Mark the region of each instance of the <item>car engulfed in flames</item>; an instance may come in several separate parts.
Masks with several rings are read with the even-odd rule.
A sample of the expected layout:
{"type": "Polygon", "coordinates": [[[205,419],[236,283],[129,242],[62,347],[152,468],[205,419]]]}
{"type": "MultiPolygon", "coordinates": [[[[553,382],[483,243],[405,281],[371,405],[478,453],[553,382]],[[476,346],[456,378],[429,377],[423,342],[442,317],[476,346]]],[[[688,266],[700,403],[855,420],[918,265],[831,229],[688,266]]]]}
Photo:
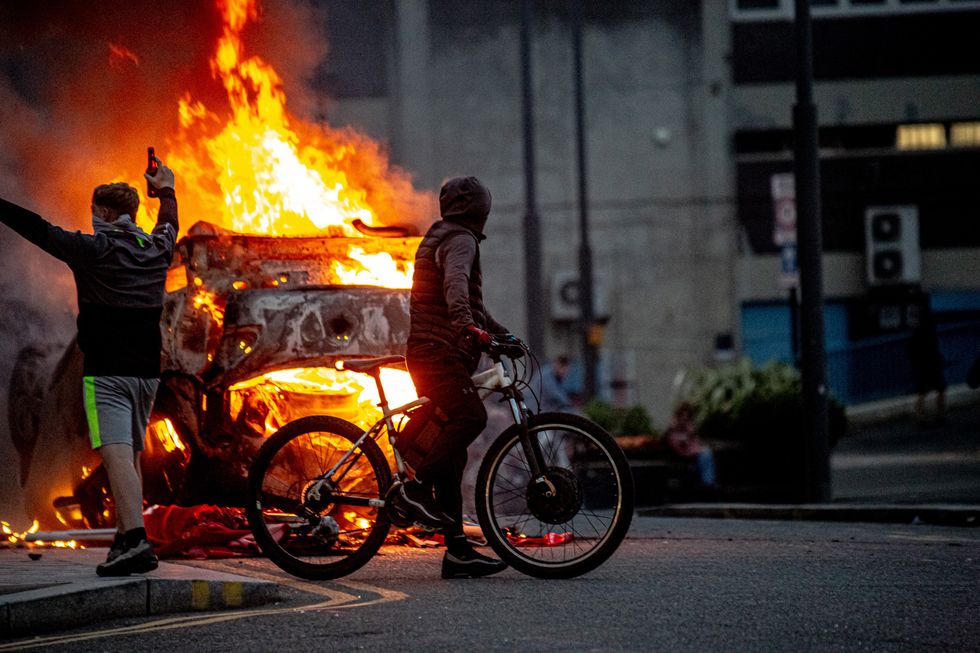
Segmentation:
{"type": "MultiPolygon", "coordinates": [[[[147,435],[143,463],[145,498],[148,504],[194,504],[242,505],[249,464],[264,440],[287,422],[311,414],[332,414],[366,427],[380,417],[376,386],[371,378],[338,369],[340,359],[403,354],[409,326],[408,305],[416,237],[277,237],[236,234],[203,222],[195,224],[178,244],[168,276],[161,327],[163,338],[163,374],[147,435]]],[[[11,393],[11,428],[21,459],[21,475],[27,510],[46,527],[105,527],[114,522],[110,491],[97,453],[90,450],[82,412],[80,352],[74,342],[62,351],[32,347],[24,350],[16,363],[11,393]]],[[[386,392],[394,404],[410,400],[415,394],[407,372],[391,369],[383,373],[386,392]]]]}
{"type": "MultiPolygon", "coordinates": [[[[339,359],[403,354],[408,330],[408,295],[418,234],[424,232],[436,208],[433,194],[415,189],[409,173],[389,163],[385,146],[349,127],[337,128],[290,112],[281,74],[245,41],[245,35],[257,35],[267,11],[282,11],[287,2],[264,8],[258,0],[215,0],[205,32],[217,36],[209,58],[189,65],[179,86],[153,81],[153,95],[168,126],[158,151],[176,176],[182,226],[204,218],[182,233],[167,279],[162,322],[163,374],[142,457],[145,497],[148,503],[240,505],[249,463],[263,441],[285,423],[305,415],[327,413],[367,426],[381,416],[372,379],[337,369],[339,359]]],[[[90,450],[81,393],[82,355],[75,343],[43,342],[20,350],[10,384],[9,415],[11,437],[19,454],[26,513],[45,529],[113,524],[111,496],[98,453],[90,450]]],[[[143,151],[145,132],[136,128],[115,133],[99,159],[124,161],[131,151],[143,151]]],[[[415,397],[407,372],[390,369],[382,373],[386,394],[394,405],[415,397]]],[[[135,219],[148,232],[157,219],[156,202],[141,202],[135,219]]],[[[142,190],[144,179],[121,176],[114,178],[142,190]]],[[[149,51],[127,57],[135,65],[155,54],[149,51]]],[[[64,299],[52,291],[51,306],[63,311],[64,299]]],[[[87,197],[91,191],[86,182],[76,196],[87,197]]],[[[126,333],[105,333],[106,338],[126,338],[126,333]]]]}

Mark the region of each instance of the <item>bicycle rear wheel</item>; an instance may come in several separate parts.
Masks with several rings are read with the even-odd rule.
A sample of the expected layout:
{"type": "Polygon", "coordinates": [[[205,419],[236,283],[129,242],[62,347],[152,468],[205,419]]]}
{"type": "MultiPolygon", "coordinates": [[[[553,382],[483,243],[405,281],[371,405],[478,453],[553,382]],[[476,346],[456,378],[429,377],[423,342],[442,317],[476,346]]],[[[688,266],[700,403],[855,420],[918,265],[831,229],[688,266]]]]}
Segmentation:
{"type": "Polygon", "coordinates": [[[535,482],[516,424],[503,432],[491,446],[481,466],[476,485],[478,518],[489,543],[499,556],[519,571],[539,578],[570,578],[593,570],[612,555],[627,533],[633,514],[633,483],[627,460],[614,439],[598,425],[579,416],[560,413],[546,413],[529,418],[528,434],[541,450],[545,462],[547,483],[535,482]]]}
{"type": "Polygon", "coordinates": [[[378,445],[370,437],[356,444],[363,432],[350,422],[327,416],[312,416],[293,421],[274,434],[260,449],[250,469],[246,513],[251,529],[260,548],[278,566],[292,575],[311,580],[333,579],[349,574],[363,566],[383,544],[391,525],[380,506],[391,483],[390,467],[378,445]],[[351,456],[330,476],[325,476],[349,451],[351,456]]]}

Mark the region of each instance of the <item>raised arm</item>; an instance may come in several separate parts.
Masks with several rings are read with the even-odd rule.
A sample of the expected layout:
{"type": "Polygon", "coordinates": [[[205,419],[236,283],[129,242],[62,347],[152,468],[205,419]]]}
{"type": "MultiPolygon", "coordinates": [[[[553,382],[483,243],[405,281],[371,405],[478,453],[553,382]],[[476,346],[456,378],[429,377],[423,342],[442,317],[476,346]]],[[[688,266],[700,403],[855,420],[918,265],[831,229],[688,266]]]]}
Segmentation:
{"type": "Polygon", "coordinates": [[[153,230],[154,234],[169,232],[175,242],[179,229],[177,203],[174,188],[174,172],[157,158],[159,166],[155,176],[144,175],[150,184],[158,190],[158,197],[160,201],[160,208],[156,225],[153,230]]]}
{"type": "Polygon", "coordinates": [[[51,224],[39,215],[4,199],[0,198],[0,222],[8,226],[27,240],[53,256],[71,265],[82,264],[94,258],[96,253],[95,241],[92,236],[78,232],[70,232],[51,224]]]}

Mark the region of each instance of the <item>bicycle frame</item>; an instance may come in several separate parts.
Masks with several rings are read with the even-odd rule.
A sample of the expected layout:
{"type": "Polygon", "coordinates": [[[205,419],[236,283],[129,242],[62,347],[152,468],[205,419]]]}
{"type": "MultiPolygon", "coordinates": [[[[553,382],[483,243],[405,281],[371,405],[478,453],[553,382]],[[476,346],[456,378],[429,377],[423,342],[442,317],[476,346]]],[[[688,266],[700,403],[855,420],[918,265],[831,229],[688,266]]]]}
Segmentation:
{"type": "MultiPolygon", "coordinates": [[[[536,481],[551,485],[543,474],[545,468],[542,454],[537,442],[529,437],[527,427],[528,411],[522,395],[509,376],[499,356],[495,356],[492,367],[471,377],[481,399],[485,399],[492,394],[497,393],[504,395],[501,401],[508,401],[515,424],[520,425],[522,446],[536,481]]],[[[329,470],[317,478],[317,482],[322,482],[333,477],[337,470],[347,464],[340,477],[341,478],[355,465],[356,459],[348,461],[363,441],[369,437],[377,439],[383,427],[387,428],[388,437],[394,454],[396,470],[396,475],[400,478],[406,477],[406,465],[396,447],[397,435],[393,418],[429,402],[429,398],[421,397],[398,407],[389,408],[380,377],[380,370],[372,373],[379,391],[380,406],[383,416],[358,438],[353,447],[329,470]]],[[[385,501],[373,499],[358,499],[350,497],[348,503],[354,505],[362,503],[370,506],[381,507],[385,501]]]]}

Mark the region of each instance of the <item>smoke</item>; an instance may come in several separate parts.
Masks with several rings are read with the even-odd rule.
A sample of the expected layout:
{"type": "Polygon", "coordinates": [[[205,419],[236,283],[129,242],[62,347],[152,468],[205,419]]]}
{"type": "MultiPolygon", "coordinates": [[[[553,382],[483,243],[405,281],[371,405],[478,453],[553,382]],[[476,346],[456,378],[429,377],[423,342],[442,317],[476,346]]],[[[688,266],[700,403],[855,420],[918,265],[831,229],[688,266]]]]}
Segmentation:
{"type": "MultiPolygon", "coordinates": [[[[89,205],[93,186],[110,181],[127,181],[142,188],[146,146],[155,145],[165,160],[167,140],[179,130],[178,99],[186,94],[215,110],[228,105],[225,90],[212,73],[210,60],[223,25],[217,4],[204,2],[159,3],[146,0],[66,0],[56,3],[17,0],[0,3],[0,196],[35,211],[62,228],[89,230],[89,205]]],[[[22,348],[32,342],[67,343],[74,331],[75,296],[71,277],[66,267],[24,242],[6,227],[0,225],[0,411],[0,458],[16,466],[5,413],[13,359],[22,348]]],[[[302,118],[323,114],[323,97],[308,84],[327,53],[321,12],[310,1],[268,2],[242,32],[250,53],[260,56],[280,73],[291,113],[302,118]]],[[[428,212],[430,205],[413,189],[407,173],[388,169],[377,144],[347,130],[329,130],[344,135],[373,153],[360,166],[368,176],[367,191],[380,197],[403,196],[397,203],[410,219],[428,212]],[[380,174],[389,181],[379,182],[370,174],[380,174]]],[[[16,502],[16,474],[0,474],[0,517],[16,502]]]]}

